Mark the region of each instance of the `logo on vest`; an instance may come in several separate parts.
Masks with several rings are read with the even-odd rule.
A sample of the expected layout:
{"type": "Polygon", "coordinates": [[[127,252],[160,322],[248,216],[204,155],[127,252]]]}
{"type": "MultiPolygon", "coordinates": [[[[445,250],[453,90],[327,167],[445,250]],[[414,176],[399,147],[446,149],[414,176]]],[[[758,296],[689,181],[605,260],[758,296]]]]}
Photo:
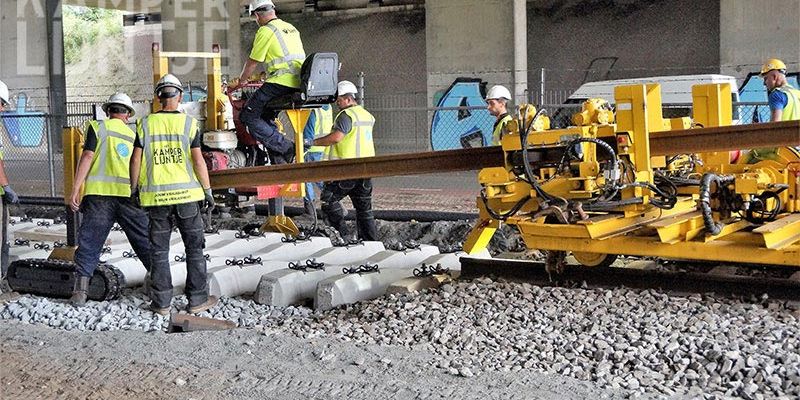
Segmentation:
{"type": "Polygon", "coordinates": [[[123,143],[119,143],[118,145],[117,143],[116,150],[117,152],[120,157],[125,158],[129,157],[130,153],[130,149],[127,145],[123,143]]]}
{"type": "Polygon", "coordinates": [[[153,161],[154,165],[177,164],[184,164],[184,159],[183,150],[180,148],[162,148],[158,149],[153,149],[153,161]]]}

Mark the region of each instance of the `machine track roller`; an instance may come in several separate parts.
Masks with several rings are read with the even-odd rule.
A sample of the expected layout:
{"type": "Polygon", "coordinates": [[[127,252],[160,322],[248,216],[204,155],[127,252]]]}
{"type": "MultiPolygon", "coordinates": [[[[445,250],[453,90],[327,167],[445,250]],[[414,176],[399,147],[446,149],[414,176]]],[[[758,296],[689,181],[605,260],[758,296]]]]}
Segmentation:
{"type": "Polygon", "coordinates": [[[591,267],[604,268],[611,266],[617,258],[616,254],[593,253],[587,252],[572,252],[573,257],[582,265],[587,267],[591,267]]]}
{"type": "MultiPolygon", "coordinates": [[[[57,298],[70,298],[74,284],[76,265],[69,261],[44,259],[26,259],[12,262],[9,267],[7,278],[11,289],[18,292],[57,298]]],[[[98,301],[111,300],[117,298],[124,285],[124,277],[120,271],[111,265],[101,264],[96,268],[90,283],[88,293],[88,299],[98,301]]]]}

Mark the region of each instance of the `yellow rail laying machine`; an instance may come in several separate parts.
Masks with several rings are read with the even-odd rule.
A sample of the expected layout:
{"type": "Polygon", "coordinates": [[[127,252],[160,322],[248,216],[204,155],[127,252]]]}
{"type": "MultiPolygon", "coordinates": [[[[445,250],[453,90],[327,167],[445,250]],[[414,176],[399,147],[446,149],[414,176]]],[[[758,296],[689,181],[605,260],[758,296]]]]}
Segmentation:
{"type": "Polygon", "coordinates": [[[609,266],[618,255],[647,256],[674,259],[800,266],[800,153],[793,147],[749,150],[735,161],[729,152],[693,152],[686,154],[668,154],[652,149],[651,138],[658,135],[669,135],[670,131],[705,131],[733,123],[730,84],[697,85],[693,87],[693,117],[663,119],[660,88],[658,83],[615,87],[616,115],[606,100],[589,99],[572,119],[575,126],[550,131],[547,117],[530,105],[519,106],[515,120],[508,123],[501,142],[506,165],[482,169],[478,177],[483,189],[477,201],[480,215],[464,246],[466,251],[474,253],[486,247],[493,234],[503,222],[517,227],[527,247],[545,251],[548,271],[561,271],[569,251],[580,264],[587,266],[609,266]]]}

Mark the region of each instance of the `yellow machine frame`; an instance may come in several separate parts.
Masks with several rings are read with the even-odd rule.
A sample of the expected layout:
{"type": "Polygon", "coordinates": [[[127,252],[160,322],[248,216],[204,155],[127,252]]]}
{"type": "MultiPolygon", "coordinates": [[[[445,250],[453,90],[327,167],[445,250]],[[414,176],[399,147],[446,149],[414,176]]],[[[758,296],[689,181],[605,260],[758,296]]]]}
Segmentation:
{"type": "MultiPolygon", "coordinates": [[[[665,157],[651,157],[649,145],[650,133],[699,126],[709,127],[731,125],[731,87],[727,84],[696,85],[693,89],[693,121],[687,117],[668,119],[662,117],[660,86],[656,84],[623,86],[615,88],[616,124],[604,117],[604,124],[595,120],[590,124],[558,130],[534,131],[528,135],[527,144],[530,149],[561,145],[573,138],[613,138],[618,156],[628,161],[633,170],[628,172],[638,185],[620,191],[622,199],[638,199],[638,203],[622,205],[610,212],[588,212],[578,221],[568,222],[558,218],[560,209],[547,206],[531,185],[512,171],[511,155],[521,150],[518,121],[510,123],[501,143],[506,156],[506,166],[482,169],[478,175],[486,200],[478,198],[479,220],[469,235],[464,247],[471,255],[485,248],[502,221],[495,217],[516,207],[516,214],[504,218],[506,223],[517,227],[528,248],[572,253],[580,263],[590,266],[600,265],[619,254],[638,256],[761,264],[800,266],[800,154],[792,149],[778,149],[776,159],[749,164],[730,163],[728,152],[695,154],[700,161],[694,171],[698,176],[711,172],[735,177],[734,192],[747,200],[771,188],[781,187],[782,213],[772,221],[757,225],[742,218],[728,218],[717,234],[707,233],[699,206],[699,189],[681,190],[673,207],[667,210],[652,205],[653,194],[645,184],[654,182],[654,167],[666,167],[665,157]]],[[[597,193],[604,180],[595,157],[595,143],[580,143],[584,156],[575,170],[580,171],[576,176],[553,177],[543,168],[538,178],[544,191],[575,200],[588,199],[597,193]]],[[[580,122],[587,121],[587,115],[573,119],[580,122]]],[[[716,221],[724,217],[714,213],[716,221]]]]}

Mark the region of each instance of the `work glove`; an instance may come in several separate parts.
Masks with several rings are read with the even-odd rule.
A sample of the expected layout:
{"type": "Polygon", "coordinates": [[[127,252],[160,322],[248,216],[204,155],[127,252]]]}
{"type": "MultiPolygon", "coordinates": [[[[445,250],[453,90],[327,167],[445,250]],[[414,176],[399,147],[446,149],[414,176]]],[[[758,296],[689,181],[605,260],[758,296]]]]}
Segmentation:
{"type": "Polygon", "coordinates": [[[7,185],[3,185],[2,187],[5,193],[4,196],[4,200],[6,203],[15,204],[19,203],[19,198],[18,196],[8,184],[7,185]]]}
{"type": "Polygon", "coordinates": [[[202,209],[201,211],[204,213],[209,213],[215,208],[215,204],[212,192],[212,189],[208,188],[209,189],[204,189],[204,199],[202,209]]]}
{"type": "Polygon", "coordinates": [[[130,198],[131,203],[135,205],[137,207],[141,207],[139,190],[138,189],[134,191],[132,191],[130,198]]]}

